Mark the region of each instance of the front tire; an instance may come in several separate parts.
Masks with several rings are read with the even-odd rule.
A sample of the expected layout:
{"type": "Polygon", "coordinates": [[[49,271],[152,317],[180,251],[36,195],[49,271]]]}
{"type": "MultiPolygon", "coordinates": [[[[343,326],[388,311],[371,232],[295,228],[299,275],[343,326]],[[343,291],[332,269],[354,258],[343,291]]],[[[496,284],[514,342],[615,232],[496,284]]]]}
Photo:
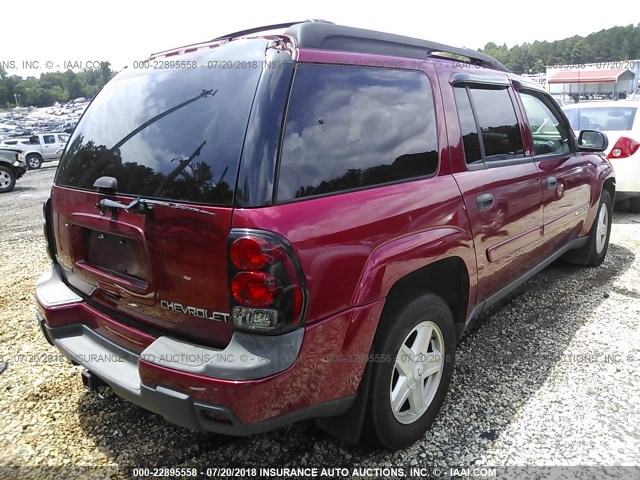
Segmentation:
{"type": "Polygon", "coordinates": [[[13,190],[16,182],[16,177],[14,173],[10,167],[0,166],[0,193],[4,193],[13,190]]]}
{"type": "Polygon", "coordinates": [[[633,197],[629,199],[628,198],[629,204],[629,210],[633,213],[640,213],[640,197],[633,197]]]}
{"type": "Polygon", "coordinates": [[[596,267],[602,264],[606,256],[609,244],[613,208],[613,204],[609,191],[602,189],[600,204],[586,244],[581,248],[575,251],[569,252],[566,258],[570,263],[592,267],[596,267]]]}
{"type": "Polygon", "coordinates": [[[26,162],[29,169],[32,170],[40,169],[42,165],[43,161],[41,157],[39,155],[35,154],[29,154],[26,158],[26,162]]]}
{"type": "Polygon", "coordinates": [[[380,360],[373,365],[366,428],[369,432],[364,436],[374,445],[395,451],[409,445],[422,437],[433,422],[445,398],[454,368],[456,335],[453,317],[446,303],[438,296],[428,293],[415,293],[397,300],[384,312],[374,345],[375,358],[380,360]]]}

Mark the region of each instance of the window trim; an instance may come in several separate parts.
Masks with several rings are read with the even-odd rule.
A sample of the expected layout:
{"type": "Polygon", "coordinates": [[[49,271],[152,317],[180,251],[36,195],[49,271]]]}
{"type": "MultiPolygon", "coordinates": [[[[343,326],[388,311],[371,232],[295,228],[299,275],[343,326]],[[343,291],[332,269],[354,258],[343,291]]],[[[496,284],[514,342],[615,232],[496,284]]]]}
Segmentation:
{"type": "Polygon", "coordinates": [[[510,85],[509,78],[503,73],[494,72],[490,73],[479,73],[464,71],[456,72],[451,75],[450,83],[454,86],[468,86],[469,84],[476,85],[486,85],[495,88],[508,88],[510,85]]]}
{"type": "Polygon", "coordinates": [[[406,68],[394,68],[372,65],[337,64],[317,62],[296,62],[288,91],[278,145],[271,206],[283,205],[332,196],[339,195],[377,188],[396,185],[433,178],[439,175],[442,165],[441,147],[439,138],[440,124],[436,109],[437,98],[434,91],[433,82],[426,71],[406,68]],[[285,137],[285,132],[291,103],[291,99],[298,73],[299,67],[304,65],[327,66],[336,66],[353,68],[417,72],[421,73],[426,77],[429,84],[434,111],[436,151],[438,158],[437,168],[432,174],[398,180],[331,192],[284,200],[278,198],[282,153],[285,137]]]}

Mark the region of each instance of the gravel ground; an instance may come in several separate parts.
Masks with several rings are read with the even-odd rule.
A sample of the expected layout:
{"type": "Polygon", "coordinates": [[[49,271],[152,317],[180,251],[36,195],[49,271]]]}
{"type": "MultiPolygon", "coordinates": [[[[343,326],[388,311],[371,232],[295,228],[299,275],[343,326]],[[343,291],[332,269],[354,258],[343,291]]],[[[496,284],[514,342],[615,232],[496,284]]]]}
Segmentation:
{"type": "Polygon", "coordinates": [[[12,193],[0,195],[0,358],[9,364],[0,377],[0,478],[61,477],[59,466],[110,466],[114,469],[86,469],[82,475],[103,478],[127,478],[116,466],[220,467],[283,466],[375,467],[410,466],[449,468],[475,466],[640,465],[640,254],[640,216],[616,211],[608,256],[602,268],[586,269],[555,263],[478,321],[462,339],[451,390],[435,425],[419,443],[397,453],[373,451],[340,442],[320,431],[311,421],[250,438],[233,438],[189,431],[166,423],[163,419],[114,396],[105,402],[82,390],[78,369],[58,358],[57,350],[47,344],[36,325],[33,294],[36,277],[48,267],[41,227],[41,203],[48,194],[55,168],[49,167],[27,173],[12,193]],[[21,472],[1,468],[8,465],[38,466],[21,472]]]}

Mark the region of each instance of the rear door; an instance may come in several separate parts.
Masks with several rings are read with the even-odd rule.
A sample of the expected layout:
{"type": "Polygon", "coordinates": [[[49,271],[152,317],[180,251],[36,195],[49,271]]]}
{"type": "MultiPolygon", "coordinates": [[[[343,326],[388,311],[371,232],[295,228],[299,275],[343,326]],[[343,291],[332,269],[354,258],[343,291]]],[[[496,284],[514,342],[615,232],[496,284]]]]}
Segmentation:
{"type": "Polygon", "coordinates": [[[237,173],[250,111],[261,72],[261,68],[202,68],[231,61],[252,63],[264,57],[267,43],[264,39],[235,42],[183,58],[185,68],[144,68],[125,70],[108,83],[93,102],[74,131],[58,169],[52,194],[53,219],[58,261],[68,282],[97,306],[123,322],[217,346],[225,345],[230,338],[227,255],[237,173]],[[155,202],[124,208],[138,198],[155,202]],[[201,68],[186,68],[193,61],[201,68]]]}
{"type": "Polygon", "coordinates": [[[520,89],[519,95],[530,131],[531,153],[540,172],[540,178],[543,190],[544,217],[543,224],[543,232],[545,243],[545,253],[549,254],[577,236],[587,215],[590,203],[592,179],[596,176],[595,166],[588,160],[589,154],[576,155],[574,142],[570,126],[552,98],[545,93],[535,90],[520,89]]]}
{"type": "Polygon", "coordinates": [[[478,83],[457,85],[453,87],[466,163],[466,171],[454,174],[464,199],[474,237],[478,269],[478,302],[485,300],[522,275],[531,267],[532,253],[541,243],[542,206],[542,195],[539,174],[533,160],[524,155],[521,127],[517,119],[510,91],[510,85],[505,77],[503,84],[484,85],[478,83]]]}

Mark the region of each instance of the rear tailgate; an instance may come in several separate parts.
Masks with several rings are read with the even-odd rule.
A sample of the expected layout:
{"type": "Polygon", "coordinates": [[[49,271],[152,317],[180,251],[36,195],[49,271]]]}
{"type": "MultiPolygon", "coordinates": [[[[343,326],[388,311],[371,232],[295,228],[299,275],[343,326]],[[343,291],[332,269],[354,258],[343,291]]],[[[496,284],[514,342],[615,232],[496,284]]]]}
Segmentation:
{"type": "MultiPolygon", "coordinates": [[[[102,196],[97,193],[54,187],[52,194],[53,225],[58,259],[68,283],[99,304],[131,319],[161,330],[214,345],[227,345],[232,331],[226,319],[229,311],[227,288],[227,243],[231,220],[232,209],[223,207],[199,207],[210,214],[173,209],[155,205],[152,214],[136,214],[123,211],[101,213],[95,206],[102,196]]],[[[131,198],[115,197],[128,204],[131,198]]]]}
{"type": "Polygon", "coordinates": [[[175,66],[159,69],[152,65],[147,68],[125,70],[109,82],[88,108],[74,132],[59,166],[52,194],[52,219],[58,259],[68,283],[122,321],[154,329],[216,346],[225,346],[230,338],[227,262],[227,252],[236,179],[248,121],[261,72],[260,68],[217,69],[208,67],[232,61],[251,66],[264,58],[267,40],[254,39],[238,41],[171,59],[175,66]],[[140,210],[122,208],[138,198],[154,203],[140,210]],[[112,201],[110,208],[97,208],[101,201],[112,201]]]}

